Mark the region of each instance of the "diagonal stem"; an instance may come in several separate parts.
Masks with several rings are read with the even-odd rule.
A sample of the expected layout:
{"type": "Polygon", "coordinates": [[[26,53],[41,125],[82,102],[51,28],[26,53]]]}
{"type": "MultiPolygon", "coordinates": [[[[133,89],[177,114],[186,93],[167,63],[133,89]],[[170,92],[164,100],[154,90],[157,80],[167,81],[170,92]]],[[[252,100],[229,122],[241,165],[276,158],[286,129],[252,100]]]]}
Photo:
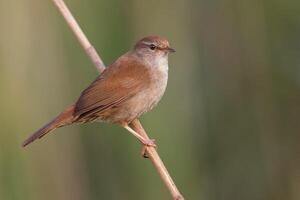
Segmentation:
{"type": "MultiPolygon", "coordinates": [[[[184,200],[183,196],[180,193],[171,177],[158,154],[156,149],[153,147],[149,147],[146,147],[147,154],[151,160],[161,178],[167,187],[172,196],[174,200],[184,200]]],[[[150,139],[138,119],[136,119],[131,123],[131,127],[138,133],[144,137],[144,138],[149,140],[150,139]]]]}
{"type": "Polygon", "coordinates": [[[67,7],[63,0],[51,0],[53,1],[55,5],[63,16],[70,28],[73,32],[77,38],[82,47],[85,51],[88,56],[99,72],[100,73],[104,72],[105,66],[100,56],[97,53],[95,49],[91,44],[85,35],[73,16],[70,11],[67,7]]]}
{"type": "MultiPolygon", "coordinates": [[[[63,0],[52,0],[55,5],[63,16],[70,28],[73,32],[84,50],[92,62],[100,73],[101,73],[105,70],[105,66],[102,60],[83,32],[68,8],[67,7],[63,0]]],[[[172,196],[174,200],[184,200],[183,196],[181,195],[163,163],[154,147],[146,147],[146,150],[150,158],[161,178],[167,187],[172,196]]],[[[138,119],[137,119],[132,122],[131,126],[134,130],[145,138],[150,139],[138,119]]]]}

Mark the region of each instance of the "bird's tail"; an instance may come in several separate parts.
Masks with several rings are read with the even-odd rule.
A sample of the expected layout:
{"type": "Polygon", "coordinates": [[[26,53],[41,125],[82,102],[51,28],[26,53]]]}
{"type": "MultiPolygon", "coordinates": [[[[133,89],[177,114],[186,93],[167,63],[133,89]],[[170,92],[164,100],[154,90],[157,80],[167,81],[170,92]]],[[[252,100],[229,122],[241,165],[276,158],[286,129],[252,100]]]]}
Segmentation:
{"type": "Polygon", "coordinates": [[[74,122],[74,118],[73,114],[74,114],[75,105],[73,104],[67,108],[60,114],[50,122],[44,126],[34,133],[23,142],[22,145],[24,147],[26,146],[37,139],[39,139],[51,131],[57,128],[70,124],[74,122]]]}

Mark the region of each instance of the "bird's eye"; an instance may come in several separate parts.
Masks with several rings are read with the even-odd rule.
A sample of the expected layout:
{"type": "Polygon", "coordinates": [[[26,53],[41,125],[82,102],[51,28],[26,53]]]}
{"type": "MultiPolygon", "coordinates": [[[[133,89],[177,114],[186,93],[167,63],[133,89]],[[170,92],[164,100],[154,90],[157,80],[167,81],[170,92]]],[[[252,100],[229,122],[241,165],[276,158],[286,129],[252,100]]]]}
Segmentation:
{"type": "Polygon", "coordinates": [[[156,48],[157,47],[153,44],[151,44],[150,47],[151,50],[155,50],[156,48]]]}

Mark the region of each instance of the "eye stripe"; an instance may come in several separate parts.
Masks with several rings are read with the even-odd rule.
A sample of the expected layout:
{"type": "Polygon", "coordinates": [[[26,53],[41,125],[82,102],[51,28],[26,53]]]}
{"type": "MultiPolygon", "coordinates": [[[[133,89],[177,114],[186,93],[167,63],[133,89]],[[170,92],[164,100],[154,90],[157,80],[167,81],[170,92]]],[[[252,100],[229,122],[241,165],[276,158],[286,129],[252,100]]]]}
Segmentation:
{"type": "Polygon", "coordinates": [[[143,41],[142,43],[148,46],[152,44],[154,43],[148,42],[143,41]]]}

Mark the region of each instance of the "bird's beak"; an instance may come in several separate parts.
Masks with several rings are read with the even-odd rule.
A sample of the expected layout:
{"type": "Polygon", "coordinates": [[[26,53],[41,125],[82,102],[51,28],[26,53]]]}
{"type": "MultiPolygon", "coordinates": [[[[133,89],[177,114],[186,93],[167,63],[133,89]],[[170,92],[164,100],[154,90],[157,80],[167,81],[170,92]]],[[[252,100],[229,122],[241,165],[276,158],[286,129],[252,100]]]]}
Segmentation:
{"type": "Polygon", "coordinates": [[[175,49],[168,47],[167,46],[166,51],[169,51],[167,52],[172,53],[176,52],[175,49]]]}

